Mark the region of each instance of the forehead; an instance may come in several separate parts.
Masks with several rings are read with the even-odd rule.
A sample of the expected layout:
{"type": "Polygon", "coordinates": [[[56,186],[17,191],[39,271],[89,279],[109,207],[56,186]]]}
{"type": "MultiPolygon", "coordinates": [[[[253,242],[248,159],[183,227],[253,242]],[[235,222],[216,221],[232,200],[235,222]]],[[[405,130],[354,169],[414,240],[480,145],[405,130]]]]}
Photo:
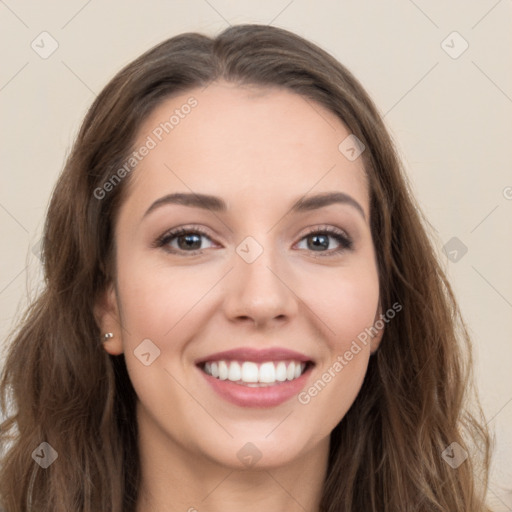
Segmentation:
{"type": "Polygon", "coordinates": [[[132,174],[128,197],[136,196],[139,202],[148,202],[163,194],[174,191],[206,193],[221,196],[234,205],[237,199],[251,200],[250,204],[269,208],[273,201],[281,201],[284,195],[292,197],[338,189],[354,196],[368,213],[367,183],[362,158],[350,162],[339,149],[340,144],[351,133],[336,115],[318,103],[286,89],[255,86],[244,86],[223,82],[211,83],[204,89],[194,89],[162,101],[152,112],[140,128],[134,150],[145,145],[151,148],[138,164],[132,174]]]}

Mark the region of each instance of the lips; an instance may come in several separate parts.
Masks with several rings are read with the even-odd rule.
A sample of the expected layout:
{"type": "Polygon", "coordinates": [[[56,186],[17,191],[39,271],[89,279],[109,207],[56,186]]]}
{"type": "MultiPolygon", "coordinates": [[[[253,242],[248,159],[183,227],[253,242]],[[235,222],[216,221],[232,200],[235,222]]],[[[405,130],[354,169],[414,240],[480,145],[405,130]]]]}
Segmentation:
{"type": "Polygon", "coordinates": [[[295,360],[301,362],[308,362],[313,361],[312,358],[298,352],[283,348],[254,349],[254,348],[247,347],[245,348],[234,349],[215,353],[195,361],[196,366],[203,363],[222,360],[233,361],[250,361],[257,362],[276,361],[295,360]]]}
{"type": "Polygon", "coordinates": [[[298,352],[283,348],[258,349],[246,348],[241,348],[216,353],[194,361],[201,373],[213,389],[223,398],[237,405],[245,407],[272,407],[284,402],[299,392],[304,386],[311,369],[314,365],[314,361],[307,356],[298,352]]]}

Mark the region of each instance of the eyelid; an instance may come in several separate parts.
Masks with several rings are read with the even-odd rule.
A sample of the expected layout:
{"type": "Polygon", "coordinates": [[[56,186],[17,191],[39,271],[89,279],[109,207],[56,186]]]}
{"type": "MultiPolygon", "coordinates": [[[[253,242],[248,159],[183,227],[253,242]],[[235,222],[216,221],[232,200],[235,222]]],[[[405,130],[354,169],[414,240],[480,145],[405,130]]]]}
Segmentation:
{"type": "MultiPolygon", "coordinates": [[[[189,251],[169,248],[168,241],[176,238],[182,235],[191,233],[208,238],[212,243],[217,244],[214,236],[212,236],[209,229],[200,225],[186,225],[173,228],[166,231],[155,240],[152,245],[153,248],[162,248],[170,253],[191,256],[204,253],[205,249],[197,249],[189,251]]],[[[344,230],[331,225],[315,225],[309,227],[301,234],[299,240],[293,245],[295,246],[307,237],[314,234],[325,234],[337,240],[340,245],[339,249],[333,249],[325,251],[306,251],[321,257],[333,256],[353,248],[353,241],[351,236],[344,230]]]]}
{"type": "Polygon", "coordinates": [[[316,225],[310,226],[306,228],[306,232],[301,235],[301,239],[311,234],[319,233],[338,234],[344,237],[351,241],[350,235],[345,230],[332,225],[325,224],[323,225],[316,225]]]}
{"type": "Polygon", "coordinates": [[[298,243],[299,243],[305,238],[314,234],[325,234],[337,240],[338,244],[340,244],[340,248],[324,251],[308,251],[315,256],[324,257],[335,256],[343,252],[353,250],[354,243],[352,238],[346,230],[330,225],[315,225],[307,228],[307,231],[301,234],[298,243]]]}
{"type": "MultiPolygon", "coordinates": [[[[167,240],[173,239],[183,234],[196,233],[209,239],[215,244],[217,243],[207,227],[191,224],[193,225],[188,225],[172,228],[166,231],[155,240],[152,244],[152,248],[164,248],[167,244],[167,240]]],[[[202,252],[202,250],[184,251],[168,250],[168,252],[175,253],[187,253],[191,255],[202,252]]]]}

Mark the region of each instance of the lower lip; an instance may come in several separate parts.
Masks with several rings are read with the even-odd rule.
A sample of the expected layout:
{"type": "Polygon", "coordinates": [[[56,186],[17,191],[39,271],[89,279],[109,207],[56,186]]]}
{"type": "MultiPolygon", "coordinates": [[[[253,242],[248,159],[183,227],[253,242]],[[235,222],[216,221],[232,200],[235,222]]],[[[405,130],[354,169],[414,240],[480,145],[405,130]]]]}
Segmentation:
{"type": "Polygon", "coordinates": [[[312,367],[308,367],[304,373],[299,377],[291,381],[278,382],[274,385],[262,387],[251,387],[234,383],[228,380],[221,380],[207,374],[199,368],[198,369],[211,387],[224,399],[236,405],[243,407],[266,408],[274,407],[280,405],[299,393],[303,389],[311,371],[312,367]]]}

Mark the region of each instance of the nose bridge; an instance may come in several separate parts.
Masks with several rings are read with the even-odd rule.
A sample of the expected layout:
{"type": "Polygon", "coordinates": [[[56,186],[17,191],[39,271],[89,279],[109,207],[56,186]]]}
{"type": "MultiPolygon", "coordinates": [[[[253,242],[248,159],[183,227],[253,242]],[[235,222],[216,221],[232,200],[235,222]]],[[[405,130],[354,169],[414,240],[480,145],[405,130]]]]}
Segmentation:
{"type": "Polygon", "coordinates": [[[232,318],[241,317],[249,317],[257,323],[262,323],[277,318],[291,317],[297,310],[297,299],[294,294],[286,284],[286,274],[282,270],[286,263],[282,261],[279,249],[268,234],[258,236],[260,241],[251,236],[245,238],[236,248],[234,256],[234,270],[231,274],[231,283],[228,289],[228,296],[226,300],[226,314],[232,318]]]}

